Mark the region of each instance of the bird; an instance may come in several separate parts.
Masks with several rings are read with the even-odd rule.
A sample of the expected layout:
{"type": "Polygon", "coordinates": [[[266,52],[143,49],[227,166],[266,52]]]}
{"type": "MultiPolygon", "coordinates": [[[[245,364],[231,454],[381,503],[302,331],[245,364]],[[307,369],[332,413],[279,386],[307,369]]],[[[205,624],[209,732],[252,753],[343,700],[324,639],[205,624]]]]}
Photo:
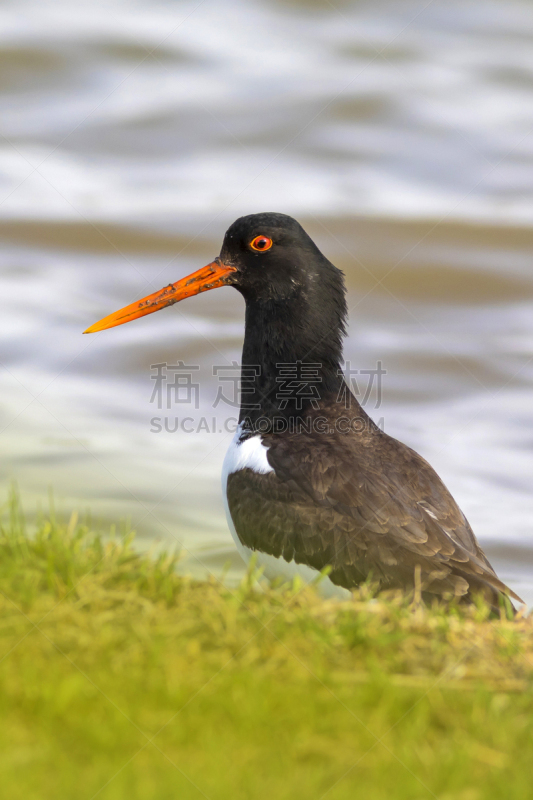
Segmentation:
{"type": "Polygon", "coordinates": [[[380,590],[418,591],[424,601],[474,603],[480,595],[494,611],[522,600],[496,576],[468,521],[437,473],[420,454],[386,433],[369,416],[350,389],[343,374],[343,341],[346,335],[347,309],[344,274],[326,258],[298,221],[284,213],[264,212],[240,217],[227,229],[218,258],[198,271],[102,319],[83,333],[94,333],[147,315],[202,292],[225,286],[237,289],[245,300],[245,329],[241,368],[242,395],[238,426],[223,463],[222,479],[227,521],[237,548],[245,562],[253,561],[268,579],[315,581],[325,596],[345,597],[369,580],[380,590]]]}

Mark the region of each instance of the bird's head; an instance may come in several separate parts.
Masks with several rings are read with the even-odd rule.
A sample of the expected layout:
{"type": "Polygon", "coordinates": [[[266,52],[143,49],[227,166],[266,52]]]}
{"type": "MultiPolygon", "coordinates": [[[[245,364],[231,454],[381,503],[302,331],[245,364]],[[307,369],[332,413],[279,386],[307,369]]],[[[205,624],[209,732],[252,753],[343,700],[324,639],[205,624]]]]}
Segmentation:
{"type": "Polygon", "coordinates": [[[337,304],[342,319],[345,309],[342,273],[326,259],[299,223],[291,217],[280,213],[266,212],[242,217],[236,220],[226,232],[220,254],[213,262],[182,279],[106,317],[87,329],[84,333],[93,333],[122,324],[162,309],[186,298],[214,288],[230,285],[240,291],[247,302],[255,303],[284,302],[293,298],[318,313],[323,312],[328,305],[337,304]]]}

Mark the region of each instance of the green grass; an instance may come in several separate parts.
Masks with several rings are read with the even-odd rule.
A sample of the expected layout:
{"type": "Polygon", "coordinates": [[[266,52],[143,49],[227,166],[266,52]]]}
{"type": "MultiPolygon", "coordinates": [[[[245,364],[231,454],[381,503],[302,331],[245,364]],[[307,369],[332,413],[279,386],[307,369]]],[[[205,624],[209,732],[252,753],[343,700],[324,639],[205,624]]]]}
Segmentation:
{"type": "Polygon", "coordinates": [[[489,620],[485,609],[425,609],[400,597],[376,597],[366,587],[349,602],[324,602],[313,590],[297,587],[258,590],[251,575],[238,589],[177,577],[174,558],[139,555],[129,538],[103,539],[73,519],[63,525],[48,515],[27,535],[16,499],[7,511],[0,535],[0,778],[3,798],[31,800],[119,800],[244,799],[413,800],[436,797],[440,800],[523,800],[531,795],[533,766],[533,624],[528,620],[489,620]]]}

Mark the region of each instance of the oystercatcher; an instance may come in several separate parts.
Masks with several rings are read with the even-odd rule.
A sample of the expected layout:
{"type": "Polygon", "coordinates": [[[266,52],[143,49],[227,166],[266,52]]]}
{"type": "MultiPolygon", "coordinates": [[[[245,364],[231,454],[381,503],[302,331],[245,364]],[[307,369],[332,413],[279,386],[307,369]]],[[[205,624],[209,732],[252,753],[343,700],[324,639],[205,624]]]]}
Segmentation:
{"type": "Polygon", "coordinates": [[[219,257],[195,273],[103,319],[84,332],[89,333],[106,329],[154,312],[190,296],[221,286],[234,286],[246,300],[245,335],[242,356],[242,400],[239,425],[223,464],[223,485],[228,522],[238,550],[247,562],[254,552],[267,577],[302,575],[305,581],[316,578],[325,567],[330,572],[320,585],[325,593],[342,594],[370,578],[384,588],[412,589],[419,585],[424,597],[456,598],[469,603],[479,593],[496,609],[505,595],[523,601],[496,576],[463,513],[433,468],[415,451],[383,432],[370,418],[346,385],[341,368],[347,311],[343,274],[326,258],[296,220],[280,213],[260,213],[239,218],[227,231],[219,257]]]}

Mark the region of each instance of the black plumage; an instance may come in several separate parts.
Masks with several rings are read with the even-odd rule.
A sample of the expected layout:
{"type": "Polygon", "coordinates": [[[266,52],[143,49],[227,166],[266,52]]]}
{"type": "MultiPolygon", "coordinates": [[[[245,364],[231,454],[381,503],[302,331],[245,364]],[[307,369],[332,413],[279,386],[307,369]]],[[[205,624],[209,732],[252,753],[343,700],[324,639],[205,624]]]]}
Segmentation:
{"type": "Polygon", "coordinates": [[[415,451],[379,430],[345,385],[340,369],[346,312],[343,275],[324,257],[296,220],[277,214],[258,214],[238,219],[227,232],[220,258],[237,269],[232,282],[246,299],[246,325],[243,352],[243,386],[247,388],[240,416],[244,437],[260,434],[272,471],[265,474],[245,468],[229,475],[227,485],[228,506],[240,542],[248,548],[318,569],[331,568],[330,579],[337,585],[352,589],[369,577],[384,588],[411,589],[419,579],[425,596],[457,597],[469,602],[478,593],[496,608],[502,594],[520,599],[498,579],[465,517],[433,468],[415,451]],[[315,364],[318,392],[303,400],[297,386],[280,403],[280,364],[315,364]],[[268,252],[252,252],[248,244],[261,234],[273,242],[268,252]]]}

